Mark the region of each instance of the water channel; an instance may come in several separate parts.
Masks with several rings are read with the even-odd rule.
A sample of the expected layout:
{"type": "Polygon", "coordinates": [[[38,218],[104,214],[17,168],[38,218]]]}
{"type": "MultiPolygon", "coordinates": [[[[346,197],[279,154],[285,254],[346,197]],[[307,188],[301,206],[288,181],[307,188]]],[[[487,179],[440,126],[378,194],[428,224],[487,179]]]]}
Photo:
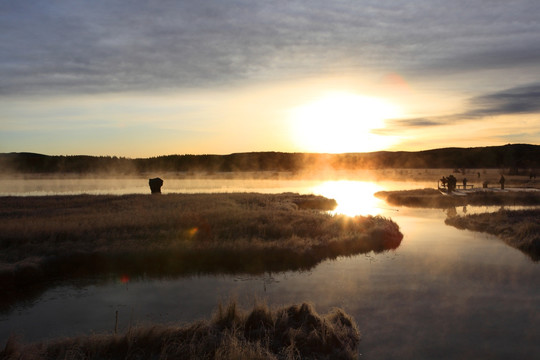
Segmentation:
{"type": "MultiPolygon", "coordinates": [[[[339,205],[336,211],[350,215],[365,214],[388,216],[398,223],[404,236],[402,243],[396,250],[376,254],[372,253],[325,261],[308,271],[237,275],[209,274],[129,280],[118,278],[83,279],[80,283],[51,286],[35,297],[16,304],[0,314],[0,347],[11,333],[20,334],[25,341],[35,341],[57,337],[112,332],[115,325],[115,315],[118,310],[120,332],[143,323],[166,323],[179,324],[210,317],[219,302],[235,299],[247,309],[257,300],[276,306],[308,301],[314,304],[318,312],[325,313],[333,307],[340,307],[354,317],[362,334],[360,346],[361,358],[374,359],[392,358],[413,359],[530,359],[539,357],[538,335],[540,330],[540,265],[494,236],[455,229],[445,225],[446,211],[435,209],[416,209],[391,207],[373,197],[375,191],[432,187],[434,184],[395,182],[288,180],[179,180],[166,181],[164,192],[252,192],[275,193],[284,192],[313,193],[335,198],[339,205]]],[[[80,193],[99,194],[148,193],[147,184],[139,179],[110,180],[58,180],[48,183],[44,180],[25,180],[16,184],[10,180],[0,180],[0,195],[43,195],[80,193]]],[[[469,207],[454,209],[458,214],[496,210],[496,208],[469,207]]]]}

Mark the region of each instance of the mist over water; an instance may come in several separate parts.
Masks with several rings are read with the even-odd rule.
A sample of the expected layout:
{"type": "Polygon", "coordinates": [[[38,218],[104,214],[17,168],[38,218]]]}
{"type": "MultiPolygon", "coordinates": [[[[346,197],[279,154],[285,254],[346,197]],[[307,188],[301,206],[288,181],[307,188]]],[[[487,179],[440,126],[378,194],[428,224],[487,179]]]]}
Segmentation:
{"type": "MultiPolygon", "coordinates": [[[[396,190],[404,187],[411,188],[418,188],[433,187],[433,183],[428,181],[412,182],[405,184],[401,181],[393,181],[389,180],[376,182],[364,179],[360,180],[343,180],[291,179],[287,180],[279,179],[166,179],[162,189],[162,194],[177,193],[225,193],[240,192],[281,193],[288,192],[304,194],[315,194],[334,199],[339,203],[334,212],[352,216],[357,215],[376,215],[387,207],[384,203],[373,196],[375,192],[383,190],[396,190]]],[[[52,179],[0,179],[0,196],[34,196],[87,194],[92,195],[103,195],[150,194],[148,180],[140,178],[109,178],[103,179],[83,178],[79,179],[61,178],[52,179]]]]}
{"type": "MultiPolygon", "coordinates": [[[[498,237],[458,230],[443,223],[449,210],[435,209],[416,209],[391,207],[372,196],[375,191],[435,187],[429,182],[406,183],[397,181],[374,182],[349,180],[323,180],[165,179],[163,193],[186,192],[255,192],[270,193],[291,192],[319,194],[337,199],[338,207],[335,211],[350,215],[369,214],[390,217],[399,225],[404,237],[398,249],[377,254],[370,253],[324,261],[309,271],[290,271],[257,275],[196,275],[156,278],[108,278],[82,279],[79,284],[54,286],[36,298],[13,306],[9,311],[0,314],[0,340],[5,341],[11,332],[21,334],[26,341],[113,331],[115,324],[115,311],[119,312],[119,329],[124,331],[139,323],[183,323],[209,317],[219,302],[234,297],[247,308],[257,300],[276,306],[311,301],[321,313],[333,307],[341,307],[355,318],[363,335],[359,348],[363,358],[428,358],[447,359],[466,358],[483,359],[534,358],[538,353],[536,334],[540,332],[540,282],[540,267],[520,252],[506,245],[498,237]]],[[[50,181],[38,180],[25,184],[2,180],[1,194],[8,195],[69,194],[81,193],[104,194],[150,193],[146,179],[67,180],[50,181]]],[[[483,211],[484,209],[470,207],[454,209],[457,213],[483,211]]]]}

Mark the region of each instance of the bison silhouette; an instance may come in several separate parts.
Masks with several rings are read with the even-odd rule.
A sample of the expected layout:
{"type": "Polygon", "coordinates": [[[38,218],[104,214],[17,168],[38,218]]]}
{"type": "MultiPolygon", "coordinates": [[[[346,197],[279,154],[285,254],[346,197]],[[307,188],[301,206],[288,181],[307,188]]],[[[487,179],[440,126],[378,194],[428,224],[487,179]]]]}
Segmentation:
{"type": "Polygon", "coordinates": [[[149,179],[149,184],[151,191],[152,194],[160,194],[161,192],[161,187],[163,184],[163,180],[160,178],[151,178],[153,179],[149,179]]]}

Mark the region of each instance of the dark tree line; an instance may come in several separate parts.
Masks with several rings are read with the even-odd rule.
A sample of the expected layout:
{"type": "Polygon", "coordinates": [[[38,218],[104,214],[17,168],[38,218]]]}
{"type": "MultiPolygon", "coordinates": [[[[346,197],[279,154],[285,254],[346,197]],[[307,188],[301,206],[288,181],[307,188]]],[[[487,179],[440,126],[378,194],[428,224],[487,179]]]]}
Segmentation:
{"type": "Polygon", "coordinates": [[[137,174],[160,171],[185,172],[235,172],[258,171],[279,171],[294,172],[306,170],[331,169],[338,170],[408,168],[500,168],[512,173],[540,168],[540,145],[515,144],[493,147],[459,148],[446,148],[415,152],[394,152],[384,151],[368,153],[327,154],[307,153],[261,152],[238,153],[227,155],[172,155],[134,159],[112,156],[52,156],[30,153],[10,153],[0,154],[0,173],[14,172],[21,173],[69,173],[84,174],[103,173],[119,175],[124,174],[137,174]]]}

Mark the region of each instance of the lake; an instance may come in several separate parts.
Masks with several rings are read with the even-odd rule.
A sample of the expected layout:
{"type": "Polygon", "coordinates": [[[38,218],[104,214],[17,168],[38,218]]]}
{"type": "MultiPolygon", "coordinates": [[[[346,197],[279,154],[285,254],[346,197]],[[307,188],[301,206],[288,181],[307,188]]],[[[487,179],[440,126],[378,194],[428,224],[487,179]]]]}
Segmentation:
{"type": "MultiPolygon", "coordinates": [[[[352,180],[212,180],[179,179],[166,181],[162,192],[252,192],[275,193],[284,192],[315,193],[334,198],[339,202],[336,211],[350,215],[365,214],[388,216],[398,223],[405,238],[396,250],[377,254],[373,253],[340,258],[323,262],[308,271],[294,271],[256,275],[207,274],[172,277],[130,279],[119,277],[84,279],[75,284],[48,284],[45,290],[33,297],[16,304],[0,314],[0,347],[11,333],[20,334],[26,342],[51,338],[114,331],[117,310],[120,332],[138,324],[153,322],[181,324],[210,316],[218,303],[234,299],[247,308],[258,300],[277,306],[306,301],[312,302],[321,314],[339,306],[354,317],[362,334],[360,346],[361,358],[375,359],[392,358],[419,359],[425,358],[450,359],[523,359],[539,357],[538,337],[540,329],[540,267],[519,251],[506,245],[494,236],[455,229],[444,224],[447,211],[434,209],[415,209],[390,207],[372,196],[375,191],[434,187],[434,183],[389,181],[375,182],[352,180]]],[[[103,194],[149,193],[147,182],[143,179],[107,179],[7,180],[0,180],[0,195],[103,194]]],[[[491,207],[452,208],[457,214],[497,210],[491,207]]]]}

